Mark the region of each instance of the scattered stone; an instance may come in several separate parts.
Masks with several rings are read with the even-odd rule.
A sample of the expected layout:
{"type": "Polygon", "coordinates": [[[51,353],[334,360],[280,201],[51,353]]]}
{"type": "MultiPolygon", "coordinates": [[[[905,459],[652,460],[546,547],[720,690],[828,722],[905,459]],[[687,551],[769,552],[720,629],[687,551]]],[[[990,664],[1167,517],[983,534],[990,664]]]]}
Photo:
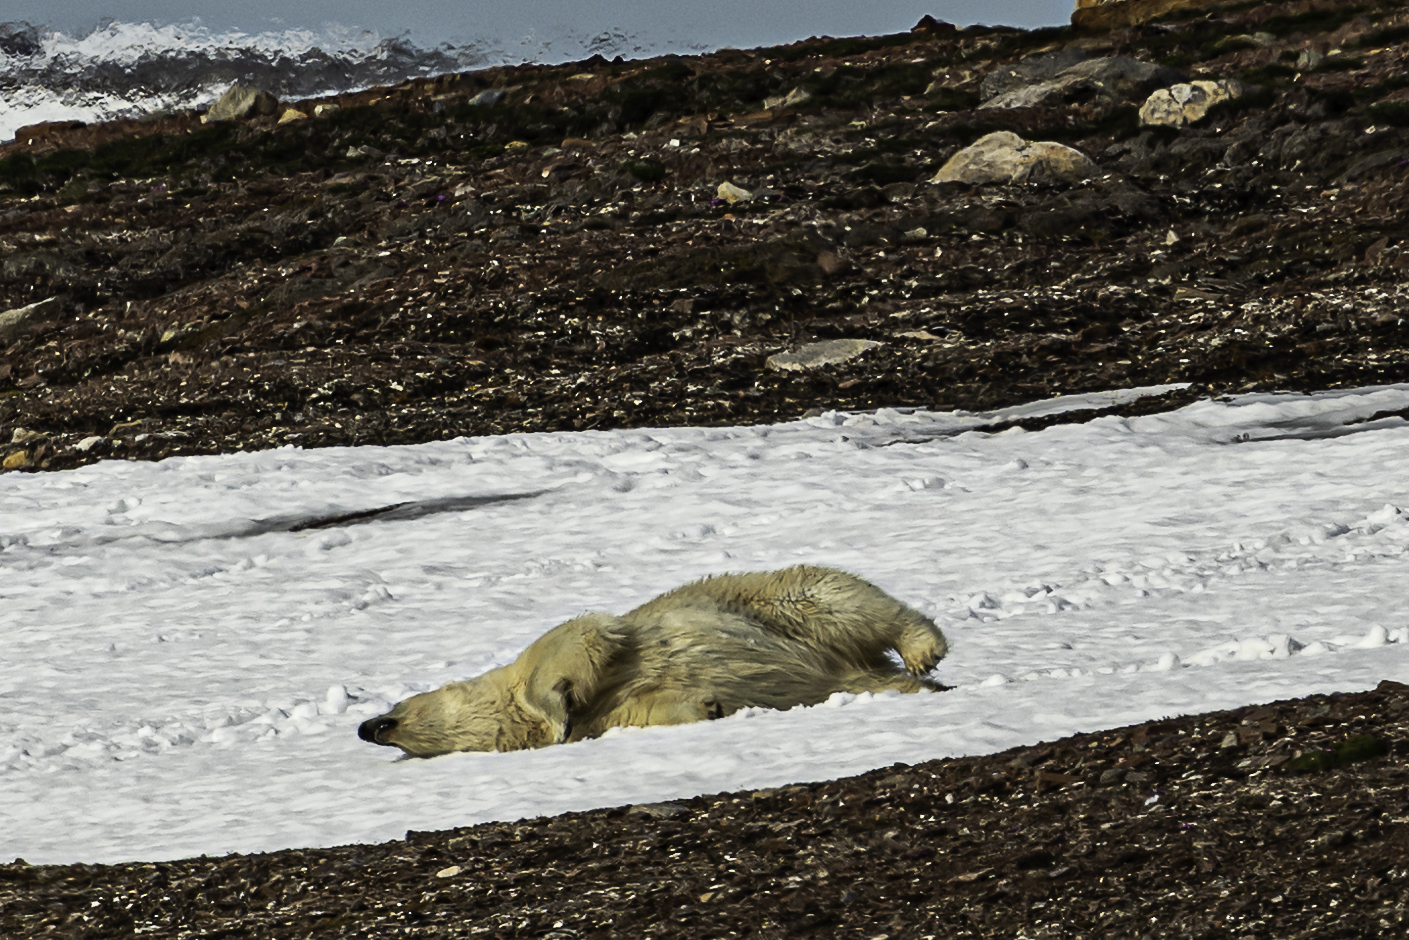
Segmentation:
{"type": "Polygon", "coordinates": [[[52,297],[25,306],[0,312],[0,343],[8,343],[18,337],[26,325],[57,313],[61,306],[58,298],[52,297]]]}
{"type": "Polygon", "coordinates": [[[823,273],[830,277],[849,271],[852,265],[844,258],[832,251],[824,250],[817,255],[816,263],[823,273]]]}
{"type": "Polygon", "coordinates": [[[1190,83],[1180,84],[1155,91],[1140,109],[1141,124],[1156,126],[1183,127],[1203,119],[1211,108],[1220,102],[1237,98],[1245,93],[1245,88],[1241,83],[1231,80],[1201,80],[1190,83]]]}
{"type": "Polygon", "coordinates": [[[7,470],[28,469],[31,465],[31,456],[29,452],[25,450],[21,450],[12,453],[5,457],[2,463],[0,461],[0,469],[7,470]]]}
{"type": "Polygon", "coordinates": [[[1078,182],[1101,174],[1100,168],[1085,155],[1071,147],[1053,142],[1030,142],[1010,131],[998,131],[988,135],[954,155],[931,179],[932,183],[959,182],[974,184],[1046,182],[1078,182]]]}
{"type": "Polygon", "coordinates": [[[980,99],[986,102],[1003,94],[1053,79],[1069,68],[1089,58],[1089,54],[1081,47],[1069,46],[1055,52],[1031,55],[1014,64],[997,67],[985,77],[980,87],[980,99]]]}
{"type": "Polygon", "coordinates": [[[753,193],[740,187],[729,181],[725,181],[719,184],[717,191],[717,197],[731,204],[743,201],[744,202],[751,201],[754,197],[753,193]]]}
{"type": "Polygon", "coordinates": [[[94,435],[82,439],[75,445],[75,449],[80,452],[86,453],[96,448],[106,444],[106,438],[100,435],[94,435]]]}
{"type": "Polygon", "coordinates": [[[638,815],[656,818],[671,818],[680,816],[689,812],[689,806],[679,802],[669,801],[645,804],[636,804],[629,807],[627,811],[628,815],[638,815]]]}
{"type": "Polygon", "coordinates": [[[1327,56],[1323,53],[1313,48],[1302,49],[1298,56],[1296,62],[1296,68],[1303,71],[1310,71],[1316,69],[1326,60],[1327,56]]]}
{"type": "Polygon", "coordinates": [[[230,87],[202,118],[203,122],[210,123],[241,120],[274,114],[278,106],[278,98],[267,92],[251,87],[235,84],[230,87]]]}
{"type": "Polygon", "coordinates": [[[505,98],[507,93],[501,89],[487,89],[477,94],[469,100],[468,104],[480,106],[490,106],[500,104],[505,98]]]}
{"type": "Polygon", "coordinates": [[[333,103],[323,103],[315,106],[313,110],[314,117],[323,117],[334,113],[340,110],[340,105],[333,103]]]}
{"type": "Polygon", "coordinates": [[[280,124],[287,124],[307,120],[309,116],[305,112],[291,108],[284,111],[277,122],[280,124]]]}
{"type": "Polygon", "coordinates": [[[862,339],[837,339],[804,345],[795,352],[778,353],[766,359],[766,368],[776,371],[789,371],[800,372],[846,362],[857,358],[868,350],[884,345],[880,342],[862,339]]]}
{"type": "Polygon", "coordinates": [[[764,102],[765,109],[772,109],[796,107],[809,101],[812,97],[810,93],[801,87],[797,87],[784,96],[767,97],[764,102]]]}
{"type": "Polygon", "coordinates": [[[47,440],[47,436],[42,432],[32,430],[20,427],[14,429],[11,439],[11,444],[22,444],[37,441],[42,441],[47,440]]]}

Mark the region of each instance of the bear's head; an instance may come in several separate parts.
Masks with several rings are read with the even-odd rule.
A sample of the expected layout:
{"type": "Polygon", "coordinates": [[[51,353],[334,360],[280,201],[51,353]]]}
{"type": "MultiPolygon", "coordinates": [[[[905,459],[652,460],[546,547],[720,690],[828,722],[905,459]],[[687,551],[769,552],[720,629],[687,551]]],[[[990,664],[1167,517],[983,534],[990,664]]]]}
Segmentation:
{"type": "Polygon", "coordinates": [[[560,733],[540,710],[525,702],[521,686],[506,681],[506,670],[498,669],[467,681],[450,683],[433,691],[413,696],[397,704],[390,712],[362,723],[358,731],[360,739],[381,745],[398,747],[410,757],[430,757],[457,751],[508,751],[540,747],[559,741],[560,733]]]}

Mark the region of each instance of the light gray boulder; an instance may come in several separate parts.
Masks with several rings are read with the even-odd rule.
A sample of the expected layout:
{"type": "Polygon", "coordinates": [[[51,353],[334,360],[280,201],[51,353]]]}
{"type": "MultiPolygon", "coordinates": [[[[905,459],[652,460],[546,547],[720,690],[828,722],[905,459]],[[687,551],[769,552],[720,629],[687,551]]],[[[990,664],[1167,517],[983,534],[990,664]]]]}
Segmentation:
{"type": "Polygon", "coordinates": [[[885,344],[876,341],[860,339],[836,339],[805,345],[795,352],[781,353],[769,357],[765,364],[767,368],[777,371],[804,371],[855,359],[868,350],[885,344]]]}
{"type": "Polygon", "coordinates": [[[1031,182],[1078,182],[1101,174],[1100,168],[1084,154],[1073,148],[1054,142],[1030,142],[1009,131],[997,131],[986,136],[955,154],[929,182],[935,183],[956,182],[975,184],[1019,184],[1031,182]]]}

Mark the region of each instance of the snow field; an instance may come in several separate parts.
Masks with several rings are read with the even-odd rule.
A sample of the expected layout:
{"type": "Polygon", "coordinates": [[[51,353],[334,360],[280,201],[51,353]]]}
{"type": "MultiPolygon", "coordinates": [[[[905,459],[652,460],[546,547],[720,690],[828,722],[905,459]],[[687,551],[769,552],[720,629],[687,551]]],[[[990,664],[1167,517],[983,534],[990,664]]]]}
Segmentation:
{"type": "Polygon", "coordinates": [[[1096,728],[1409,677],[1409,613],[1405,612],[1409,423],[1375,415],[1409,406],[1409,385],[1306,396],[1261,395],[1194,405],[1169,414],[989,435],[972,431],[988,421],[1110,403],[1139,391],[1043,402],[993,415],[906,413],[834,414],[772,427],[521,435],[382,449],[294,450],[93,466],[67,473],[0,476],[0,784],[11,797],[0,810],[0,856],[42,861],[145,859],[394,838],[421,829],[833,777],[895,762],[980,753],[1096,728]],[[830,564],[860,573],[938,620],[953,648],[936,675],[956,689],[939,695],[838,695],[816,708],[747,712],[702,725],[614,732],[599,740],[515,754],[466,754],[413,762],[356,740],[355,725],[407,695],[505,663],[550,626],[590,608],[619,611],[704,574],[801,563],[830,564]],[[399,503],[404,516],[295,531],[299,524],[399,503]],[[453,510],[470,497],[516,497],[453,510]]]}

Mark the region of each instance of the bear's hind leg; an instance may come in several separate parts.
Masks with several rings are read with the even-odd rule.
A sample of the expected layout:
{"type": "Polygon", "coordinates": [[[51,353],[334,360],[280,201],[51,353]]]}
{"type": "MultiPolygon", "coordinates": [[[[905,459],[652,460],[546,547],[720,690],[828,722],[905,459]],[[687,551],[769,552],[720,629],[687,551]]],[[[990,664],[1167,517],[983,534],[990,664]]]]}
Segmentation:
{"type": "Polygon", "coordinates": [[[839,678],[839,690],[853,693],[895,691],[906,693],[915,693],[923,691],[943,691],[950,687],[930,679],[899,672],[886,672],[865,670],[849,673],[839,678]]]}

